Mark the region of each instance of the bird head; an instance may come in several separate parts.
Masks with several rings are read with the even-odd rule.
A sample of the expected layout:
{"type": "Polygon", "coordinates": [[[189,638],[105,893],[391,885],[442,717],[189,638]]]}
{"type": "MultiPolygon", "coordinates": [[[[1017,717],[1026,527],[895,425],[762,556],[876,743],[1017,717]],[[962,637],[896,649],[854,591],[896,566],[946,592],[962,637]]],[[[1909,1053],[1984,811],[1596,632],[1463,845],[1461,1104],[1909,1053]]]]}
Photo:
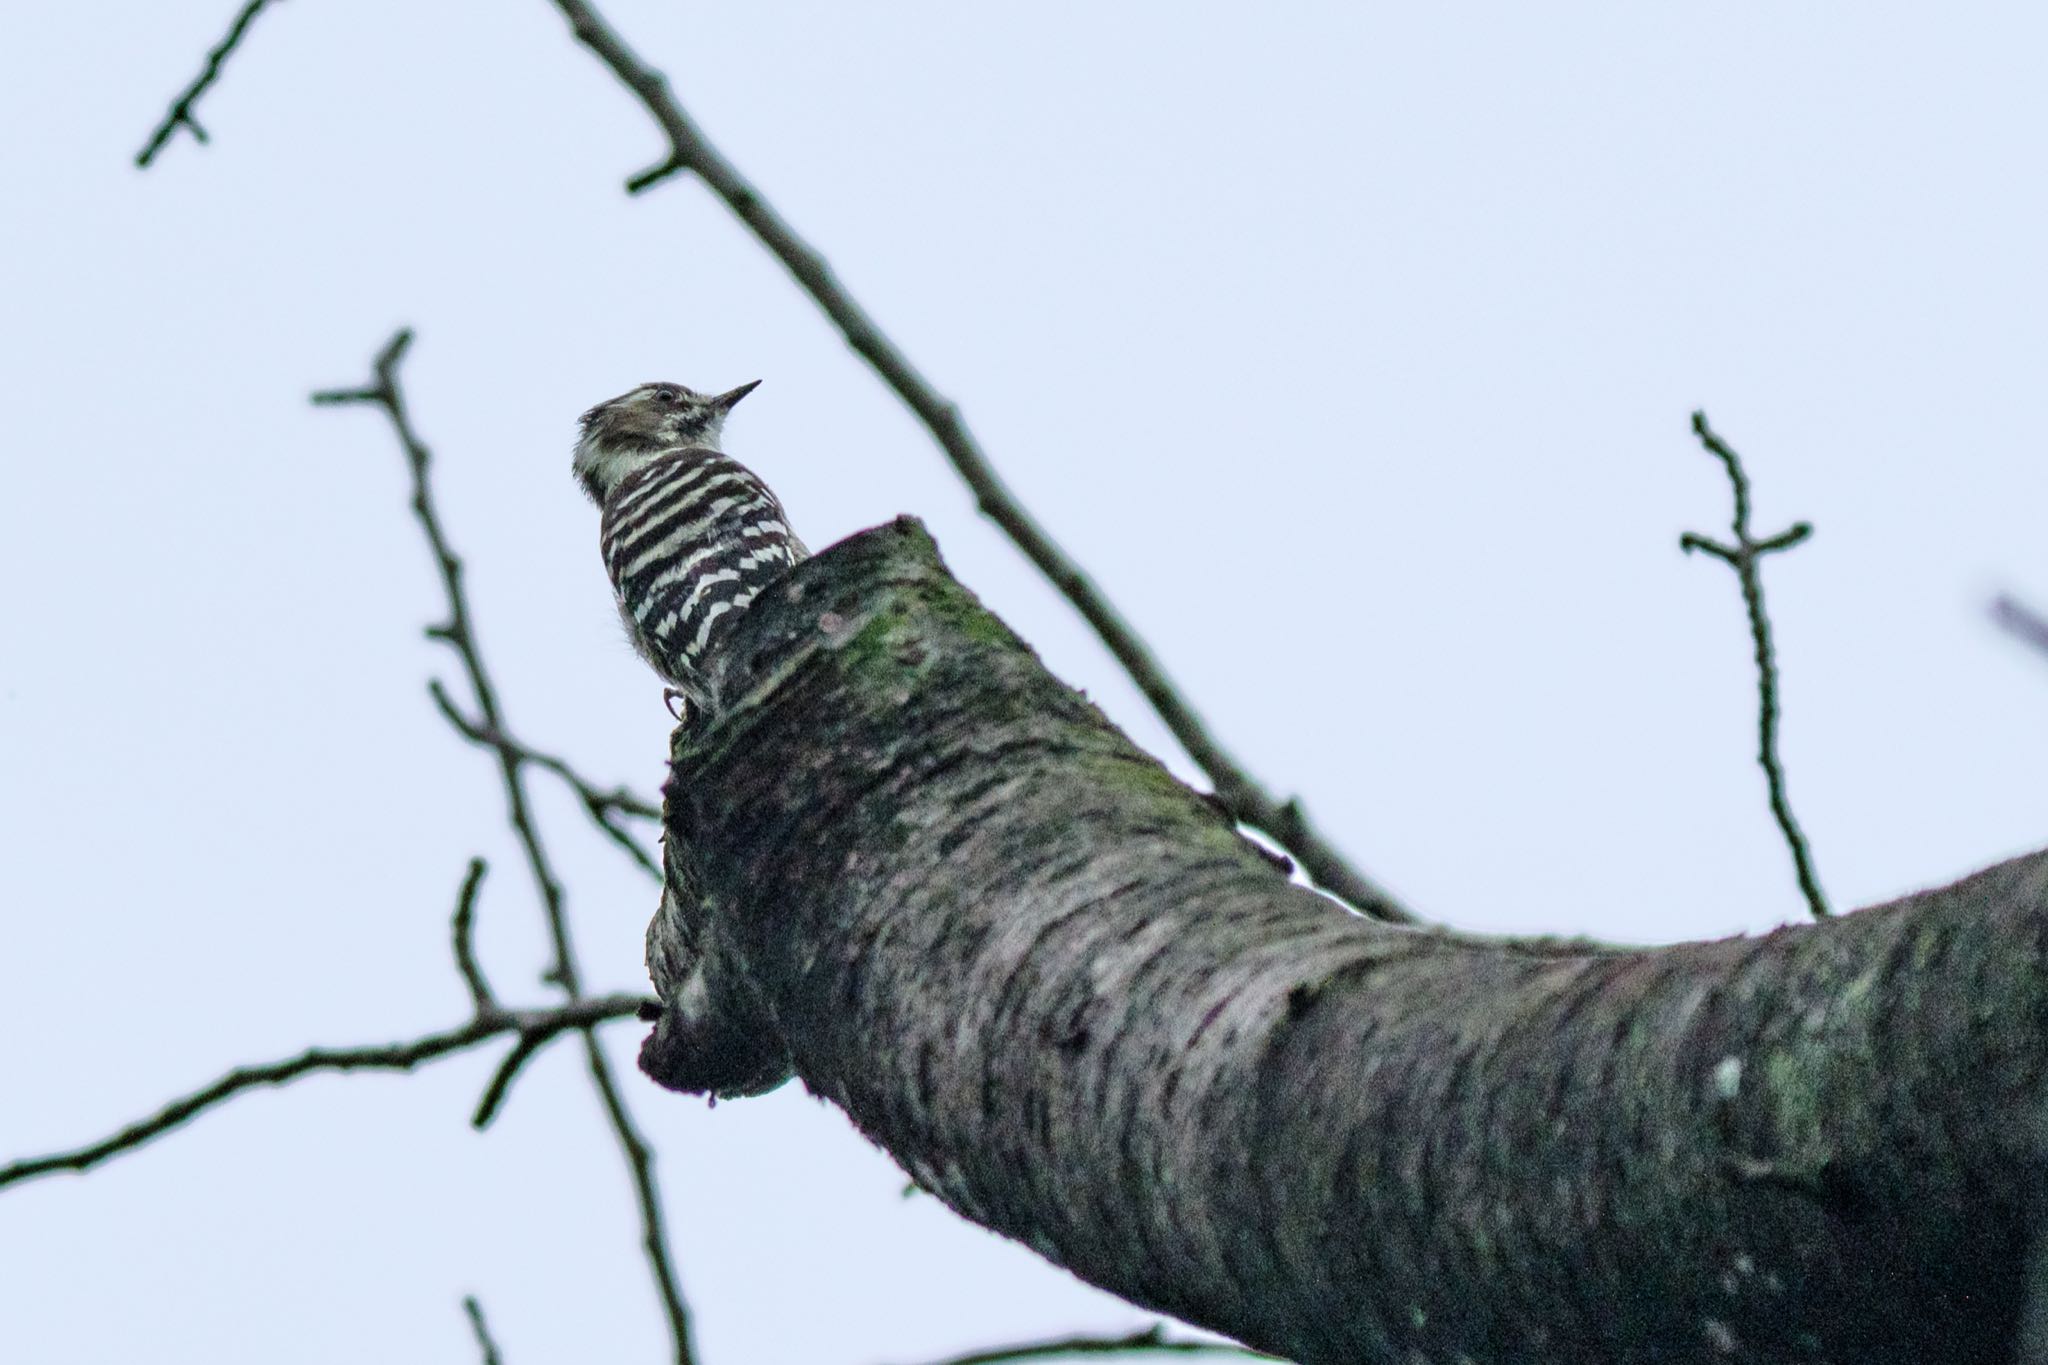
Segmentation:
{"type": "Polygon", "coordinates": [[[589,496],[601,505],[606,495],[624,478],[662,452],[689,446],[718,450],[723,424],[731,408],[760,383],[753,381],[720,394],[706,395],[675,383],[647,383],[591,408],[580,418],[580,431],[572,469],[589,496]]]}

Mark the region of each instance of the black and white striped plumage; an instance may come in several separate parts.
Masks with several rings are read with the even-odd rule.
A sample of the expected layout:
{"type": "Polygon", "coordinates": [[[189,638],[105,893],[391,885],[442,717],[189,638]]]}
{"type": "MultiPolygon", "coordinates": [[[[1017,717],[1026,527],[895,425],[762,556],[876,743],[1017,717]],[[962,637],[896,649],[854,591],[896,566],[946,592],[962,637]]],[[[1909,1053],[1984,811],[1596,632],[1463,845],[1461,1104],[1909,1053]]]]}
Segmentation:
{"type": "Polygon", "coordinates": [[[657,383],[642,386],[585,412],[573,467],[579,480],[602,511],[601,549],[629,635],[647,661],[697,710],[716,709],[702,665],[761,589],[807,555],[773,493],[745,467],[721,453],[719,443],[725,415],[755,384],[708,397],[677,384],[657,383]]]}

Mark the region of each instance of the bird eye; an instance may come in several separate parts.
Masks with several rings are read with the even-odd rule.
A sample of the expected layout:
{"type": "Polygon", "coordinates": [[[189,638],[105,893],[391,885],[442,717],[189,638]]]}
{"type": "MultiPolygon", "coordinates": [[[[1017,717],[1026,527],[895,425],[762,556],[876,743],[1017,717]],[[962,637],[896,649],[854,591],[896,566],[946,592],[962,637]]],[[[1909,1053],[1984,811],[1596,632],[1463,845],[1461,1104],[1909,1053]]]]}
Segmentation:
{"type": "Polygon", "coordinates": [[[657,398],[663,403],[673,405],[680,402],[680,395],[675,389],[669,388],[657,389],[657,398]]]}

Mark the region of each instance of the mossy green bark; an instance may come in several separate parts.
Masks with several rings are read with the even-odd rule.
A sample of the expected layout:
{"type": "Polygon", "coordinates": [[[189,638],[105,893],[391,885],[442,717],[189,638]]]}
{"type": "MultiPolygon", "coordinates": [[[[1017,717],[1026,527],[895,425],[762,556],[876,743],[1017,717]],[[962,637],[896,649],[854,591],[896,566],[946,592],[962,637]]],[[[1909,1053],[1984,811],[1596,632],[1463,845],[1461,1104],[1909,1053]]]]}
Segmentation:
{"type": "Polygon", "coordinates": [[[667,1012],[644,1056],[651,1074],[677,1088],[748,1094],[795,1072],[951,1206],[1116,1293],[1304,1362],[2009,1360],[2022,1320],[2042,1149],[2048,854],[2023,858],[1907,901],[1767,936],[1638,951],[1405,930],[1363,920],[1289,881],[1206,800],[1166,775],[949,577],[921,528],[907,520],[863,534],[808,561],[755,602],[718,663],[726,712],[678,743],[668,795],[672,894],[652,935],[667,1012]]]}

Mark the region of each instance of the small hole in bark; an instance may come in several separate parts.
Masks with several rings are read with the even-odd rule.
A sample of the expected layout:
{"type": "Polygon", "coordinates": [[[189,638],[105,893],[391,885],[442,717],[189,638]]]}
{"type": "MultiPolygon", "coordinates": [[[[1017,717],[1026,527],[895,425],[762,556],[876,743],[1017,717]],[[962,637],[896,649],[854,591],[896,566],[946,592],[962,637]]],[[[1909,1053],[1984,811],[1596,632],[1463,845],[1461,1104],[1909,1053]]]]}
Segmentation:
{"type": "Polygon", "coordinates": [[[1086,1002],[1075,1005],[1063,1021],[1048,1021],[1042,1033],[1055,1047],[1065,1052],[1081,1051],[1089,1044],[1092,1035],[1089,1020],[1092,1006],[1086,1002]]]}

